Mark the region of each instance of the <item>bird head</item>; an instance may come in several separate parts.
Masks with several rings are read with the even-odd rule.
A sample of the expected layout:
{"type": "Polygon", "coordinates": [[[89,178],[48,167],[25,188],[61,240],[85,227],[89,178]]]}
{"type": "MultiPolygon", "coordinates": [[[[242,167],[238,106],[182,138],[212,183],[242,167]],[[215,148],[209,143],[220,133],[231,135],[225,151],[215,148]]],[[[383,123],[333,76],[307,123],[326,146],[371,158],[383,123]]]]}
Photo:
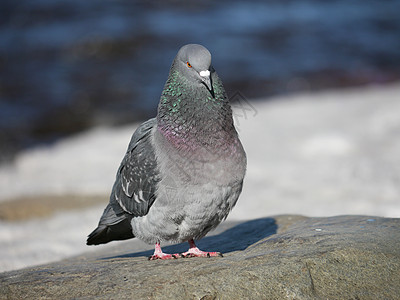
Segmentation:
{"type": "Polygon", "coordinates": [[[211,64],[211,55],[209,51],[204,47],[200,45],[196,44],[189,44],[184,46],[179,50],[177,55],[175,61],[176,66],[185,77],[195,84],[202,85],[210,92],[213,97],[215,97],[214,92],[211,75],[214,70],[211,64]]]}

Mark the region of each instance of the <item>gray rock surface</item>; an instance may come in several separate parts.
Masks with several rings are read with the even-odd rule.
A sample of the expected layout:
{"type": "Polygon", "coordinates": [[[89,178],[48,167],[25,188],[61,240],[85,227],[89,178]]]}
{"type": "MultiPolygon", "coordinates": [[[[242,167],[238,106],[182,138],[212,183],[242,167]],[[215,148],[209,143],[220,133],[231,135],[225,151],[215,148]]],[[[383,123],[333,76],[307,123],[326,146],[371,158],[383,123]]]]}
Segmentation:
{"type": "MultiPolygon", "coordinates": [[[[104,251],[99,247],[98,251],[56,263],[0,274],[0,299],[43,298],[59,299],[74,298],[126,299],[331,299],[400,299],[400,219],[395,219],[365,216],[342,216],[323,218],[310,218],[299,216],[278,216],[239,223],[224,223],[214,233],[199,242],[199,246],[205,249],[211,248],[224,253],[224,258],[193,258],[164,261],[149,261],[144,257],[152,254],[152,250],[146,250],[136,242],[116,244],[115,248],[104,251]]],[[[166,251],[173,252],[186,245],[165,246],[166,251]]]]}

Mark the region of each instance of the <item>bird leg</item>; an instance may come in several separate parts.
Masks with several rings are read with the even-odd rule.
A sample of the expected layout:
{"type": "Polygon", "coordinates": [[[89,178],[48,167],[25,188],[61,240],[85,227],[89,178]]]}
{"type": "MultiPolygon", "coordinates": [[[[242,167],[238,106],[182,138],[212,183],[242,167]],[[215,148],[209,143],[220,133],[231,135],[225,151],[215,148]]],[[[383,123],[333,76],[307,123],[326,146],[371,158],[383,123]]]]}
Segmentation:
{"type": "Polygon", "coordinates": [[[156,243],[155,246],[155,250],[153,255],[148,258],[150,260],[163,259],[175,259],[179,257],[177,254],[169,254],[163,253],[162,249],[161,248],[160,243],[156,243]]]}
{"type": "Polygon", "coordinates": [[[219,252],[205,252],[197,248],[193,239],[192,239],[188,241],[190,247],[188,251],[180,254],[181,257],[215,257],[220,256],[218,257],[223,257],[223,255],[219,252]]]}

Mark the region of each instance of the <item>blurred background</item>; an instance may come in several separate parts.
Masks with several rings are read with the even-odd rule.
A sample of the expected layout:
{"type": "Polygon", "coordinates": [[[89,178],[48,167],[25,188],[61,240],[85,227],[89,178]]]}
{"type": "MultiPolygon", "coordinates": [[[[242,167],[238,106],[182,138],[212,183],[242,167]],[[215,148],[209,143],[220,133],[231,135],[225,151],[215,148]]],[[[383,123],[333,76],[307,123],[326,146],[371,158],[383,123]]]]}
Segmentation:
{"type": "Polygon", "coordinates": [[[8,161],[19,150],[41,143],[50,143],[61,137],[97,125],[118,125],[154,116],[157,104],[173,58],[181,45],[188,43],[201,43],[211,51],[215,68],[222,78],[229,95],[238,91],[250,98],[309,90],[390,82],[400,78],[400,0],[336,0],[322,1],[310,0],[192,1],[138,1],[18,0],[2,0],[0,12],[0,162],[8,161]]]}
{"type": "Polygon", "coordinates": [[[200,43],[209,49],[213,57],[213,64],[233,101],[235,122],[248,155],[248,168],[243,193],[228,220],[245,220],[280,214],[301,214],[309,216],[360,214],[400,217],[400,0],[277,0],[221,1],[50,0],[1,0],[0,9],[0,272],[48,262],[96,249],[85,246],[86,236],[95,228],[107,200],[118,166],[137,123],[154,115],[172,60],[181,46],[188,43],[200,43]]]}

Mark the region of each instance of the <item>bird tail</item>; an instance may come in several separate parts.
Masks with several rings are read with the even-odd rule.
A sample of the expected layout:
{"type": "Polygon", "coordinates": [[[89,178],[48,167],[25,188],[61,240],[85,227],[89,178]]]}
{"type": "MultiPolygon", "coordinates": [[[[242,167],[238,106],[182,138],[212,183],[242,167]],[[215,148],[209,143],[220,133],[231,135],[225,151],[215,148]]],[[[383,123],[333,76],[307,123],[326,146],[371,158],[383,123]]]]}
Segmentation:
{"type": "Polygon", "coordinates": [[[123,240],[127,239],[134,238],[132,231],[132,227],[130,222],[132,218],[131,216],[125,213],[120,214],[116,214],[110,203],[106,208],[101,218],[98,226],[93,232],[89,234],[86,244],[89,245],[95,245],[104,244],[114,240],[123,240]]]}
{"type": "Polygon", "coordinates": [[[125,219],[120,222],[116,224],[110,225],[103,225],[99,224],[99,225],[93,232],[89,234],[86,244],[89,245],[95,245],[104,244],[114,240],[123,240],[127,239],[134,238],[132,231],[131,225],[129,220],[125,218],[125,219]]]}

